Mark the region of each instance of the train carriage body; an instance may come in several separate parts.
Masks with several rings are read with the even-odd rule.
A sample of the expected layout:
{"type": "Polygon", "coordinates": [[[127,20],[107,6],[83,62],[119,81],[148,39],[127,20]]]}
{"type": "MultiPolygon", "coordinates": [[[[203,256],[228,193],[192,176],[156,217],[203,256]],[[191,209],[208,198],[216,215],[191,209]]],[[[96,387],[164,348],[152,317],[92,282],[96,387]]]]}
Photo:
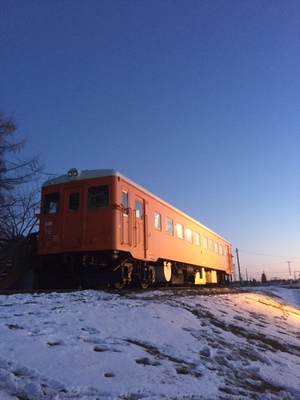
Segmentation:
{"type": "Polygon", "coordinates": [[[188,281],[195,284],[216,283],[232,274],[232,260],[230,243],[209,229],[165,202],[114,170],[89,170],[80,172],[76,169],[71,169],[68,174],[46,181],[42,188],[42,204],[40,216],[39,245],[39,253],[42,257],[44,269],[48,271],[48,278],[56,272],[59,276],[64,276],[79,283],[89,282],[90,284],[113,283],[118,287],[126,283],[137,282],[144,286],[156,282],[182,283],[188,281]]]}

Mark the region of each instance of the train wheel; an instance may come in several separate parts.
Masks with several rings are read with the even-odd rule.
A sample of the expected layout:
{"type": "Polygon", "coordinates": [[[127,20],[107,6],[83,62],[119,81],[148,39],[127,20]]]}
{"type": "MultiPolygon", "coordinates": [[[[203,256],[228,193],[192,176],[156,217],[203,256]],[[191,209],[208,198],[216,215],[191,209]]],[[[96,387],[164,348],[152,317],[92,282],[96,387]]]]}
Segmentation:
{"type": "Polygon", "coordinates": [[[114,283],[114,287],[119,290],[123,288],[125,284],[123,281],[118,281],[114,283]]]}
{"type": "Polygon", "coordinates": [[[147,289],[148,287],[148,283],[144,282],[140,282],[140,285],[142,289],[147,289]]]}

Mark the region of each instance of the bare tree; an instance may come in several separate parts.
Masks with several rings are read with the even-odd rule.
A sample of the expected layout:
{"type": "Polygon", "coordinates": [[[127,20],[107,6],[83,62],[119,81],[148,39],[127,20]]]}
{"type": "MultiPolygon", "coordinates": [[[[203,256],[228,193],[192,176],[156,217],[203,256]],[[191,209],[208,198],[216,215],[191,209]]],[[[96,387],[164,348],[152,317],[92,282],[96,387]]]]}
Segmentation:
{"type": "Polygon", "coordinates": [[[24,140],[16,142],[11,139],[17,128],[14,118],[11,116],[7,117],[2,113],[0,111],[0,205],[2,205],[5,200],[7,193],[12,190],[18,185],[29,182],[36,178],[38,173],[41,172],[41,167],[38,161],[37,156],[29,159],[21,159],[15,156],[24,148],[26,142],[24,140]]]}
{"type": "Polygon", "coordinates": [[[37,189],[32,187],[32,182],[39,178],[42,168],[38,161],[37,157],[23,159],[16,156],[25,146],[25,140],[19,141],[13,141],[13,135],[17,128],[14,118],[0,113],[0,218],[1,222],[0,227],[0,238],[6,240],[12,239],[18,236],[27,234],[31,232],[36,222],[33,211],[37,202],[37,189]]]}
{"type": "Polygon", "coordinates": [[[2,235],[3,239],[7,239],[21,237],[28,235],[33,231],[37,223],[37,219],[35,214],[39,205],[39,193],[40,191],[38,187],[28,188],[30,187],[20,187],[14,194],[7,197],[8,202],[3,206],[2,219],[2,235]]]}

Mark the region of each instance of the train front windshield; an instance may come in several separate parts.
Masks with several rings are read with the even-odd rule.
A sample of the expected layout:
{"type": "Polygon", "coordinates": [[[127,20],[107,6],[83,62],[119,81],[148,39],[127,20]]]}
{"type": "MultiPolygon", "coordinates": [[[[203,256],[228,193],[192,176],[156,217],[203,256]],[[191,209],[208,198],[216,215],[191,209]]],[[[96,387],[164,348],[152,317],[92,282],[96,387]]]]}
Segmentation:
{"type": "MultiPolygon", "coordinates": [[[[89,188],[87,192],[87,203],[89,209],[95,209],[108,207],[109,201],[109,188],[106,184],[102,186],[94,186],[89,188]]],[[[59,212],[61,208],[60,204],[61,200],[60,192],[53,192],[55,193],[45,194],[44,199],[43,213],[46,215],[51,214],[55,214],[59,212]]],[[[80,206],[80,193],[73,191],[75,192],[69,193],[68,204],[68,211],[75,211],[79,210],[80,206]]]]}
{"type": "Polygon", "coordinates": [[[58,212],[59,211],[60,199],[60,194],[57,192],[49,194],[47,194],[45,195],[44,200],[44,205],[43,210],[44,214],[54,214],[58,212]]]}

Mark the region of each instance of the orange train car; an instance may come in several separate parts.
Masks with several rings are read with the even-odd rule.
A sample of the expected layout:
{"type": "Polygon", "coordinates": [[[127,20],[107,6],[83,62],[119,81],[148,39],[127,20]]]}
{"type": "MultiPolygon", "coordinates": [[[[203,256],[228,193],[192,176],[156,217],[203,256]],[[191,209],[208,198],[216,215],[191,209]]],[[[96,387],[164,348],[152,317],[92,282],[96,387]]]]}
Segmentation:
{"type": "Polygon", "coordinates": [[[126,284],[138,284],[145,288],[150,284],[157,283],[180,284],[187,282],[198,285],[210,283],[224,283],[232,272],[231,244],[211,230],[130,180],[115,170],[88,170],[82,171],[72,168],[66,174],[49,180],[43,184],[41,205],[38,252],[42,259],[41,286],[54,285],[68,286],[85,285],[89,287],[105,284],[112,284],[119,288],[126,284]]]}

